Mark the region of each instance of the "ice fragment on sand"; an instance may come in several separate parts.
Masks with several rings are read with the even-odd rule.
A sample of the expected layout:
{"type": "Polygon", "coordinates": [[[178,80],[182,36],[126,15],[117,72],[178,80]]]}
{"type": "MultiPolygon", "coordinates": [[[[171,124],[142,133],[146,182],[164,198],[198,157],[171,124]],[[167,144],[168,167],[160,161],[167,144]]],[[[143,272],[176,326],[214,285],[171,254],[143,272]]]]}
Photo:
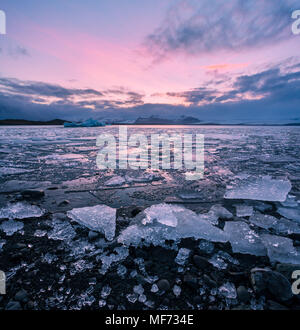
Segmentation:
{"type": "Polygon", "coordinates": [[[116,209],[109,207],[105,205],[99,205],[92,207],[86,207],[73,209],[66,214],[75,221],[82,225],[87,227],[92,230],[100,232],[104,234],[107,240],[113,240],[115,235],[116,223],[116,209]]]}
{"type": "Polygon", "coordinates": [[[100,270],[99,271],[100,274],[105,274],[112,264],[123,260],[126,259],[129,254],[128,248],[120,246],[122,247],[116,247],[113,252],[113,253],[110,254],[107,252],[102,255],[97,257],[96,260],[102,262],[102,266],[100,270]]]}
{"type": "Polygon", "coordinates": [[[262,256],[266,255],[266,250],[259,237],[245,222],[239,221],[234,222],[226,222],[225,224],[224,231],[228,236],[234,253],[249,254],[258,256],[262,256]]]}
{"type": "Polygon", "coordinates": [[[253,213],[253,208],[252,206],[244,205],[238,205],[234,206],[236,207],[236,216],[239,217],[247,217],[252,215],[253,213]]]}
{"type": "Polygon", "coordinates": [[[217,253],[211,257],[208,261],[215,267],[219,269],[226,269],[227,267],[227,262],[231,263],[235,265],[239,265],[239,261],[237,260],[227,253],[223,251],[218,251],[218,253],[217,253]]]}
{"type": "Polygon", "coordinates": [[[40,217],[44,214],[44,210],[40,209],[38,206],[32,205],[24,202],[19,202],[15,203],[8,203],[8,205],[7,206],[0,209],[0,218],[19,219],[31,218],[36,217],[40,217]]]}
{"type": "Polygon", "coordinates": [[[7,236],[11,236],[15,233],[23,229],[24,225],[22,222],[16,221],[9,219],[11,220],[5,221],[4,221],[1,223],[0,228],[7,236]]]}
{"type": "Polygon", "coordinates": [[[214,249],[214,244],[208,241],[202,240],[199,244],[198,246],[199,250],[208,254],[212,253],[214,249]]]}
{"type": "Polygon", "coordinates": [[[237,298],[237,294],[236,289],[234,284],[230,282],[227,282],[220,287],[219,287],[218,291],[220,295],[226,298],[231,299],[235,299],[237,298]]]}
{"type": "Polygon", "coordinates": [[[175,259],[175,262],[180,265],[184,265],[189,257],[189,256],[191,252],[191,250],[185,248],[181,248],[178,253],[175,259]]]}
{"type": "Polygon", "coordinates": [[[175,285],[174,284],[173,291],[174,294],[177,298],[181,293],[181,288],[179,286],[175,285]]]}
{"type": "Polygon", "coordinates": [[[265,176],[257,177],[253,176],[243,180],[238,180],[231,185],[233,186],[227,186],[226,192],[224,198],[229,199],[247,199],[252,200],[271,201],[275,201],[284,202],[287,196],[291,189],[291,184],[289,180],[283,180],[273,179],[269,176],[265,176]]]}
{"type": "Polygon", "coordinates": [[[297,265],[300,264],[300,252],[293,246],[293,242],[291,239],[283,237],[265,234],[261,236],[261,238],[263,243],[266,247],[268,256],[271,262],[275,262],[295,264],[297,265]]]}

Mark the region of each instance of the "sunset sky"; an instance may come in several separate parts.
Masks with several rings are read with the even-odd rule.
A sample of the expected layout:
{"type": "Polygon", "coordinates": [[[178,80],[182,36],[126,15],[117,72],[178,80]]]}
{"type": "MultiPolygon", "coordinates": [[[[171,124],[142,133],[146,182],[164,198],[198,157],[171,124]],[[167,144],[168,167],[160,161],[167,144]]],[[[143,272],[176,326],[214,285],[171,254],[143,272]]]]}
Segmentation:
{"type": "Polygon", "coordinates": [[[57,118],[76,120],[82,120],[90,117],[99,118],[133,119],[142,116],[158,115],[165,118],[191,115],[200,119],[224,122],[237,121],[249,122],[254,120],[264,122],[300,122],[300,35],[293,35],[291,28],[293,21],[291,17],[293,11],[300,8],[300,1],[290,0],[120,0],[1,0],[0,9],[5,11],[7,20],[7,35],[0,35],[0,119],[15,118],[45,120],[57,118]]]}

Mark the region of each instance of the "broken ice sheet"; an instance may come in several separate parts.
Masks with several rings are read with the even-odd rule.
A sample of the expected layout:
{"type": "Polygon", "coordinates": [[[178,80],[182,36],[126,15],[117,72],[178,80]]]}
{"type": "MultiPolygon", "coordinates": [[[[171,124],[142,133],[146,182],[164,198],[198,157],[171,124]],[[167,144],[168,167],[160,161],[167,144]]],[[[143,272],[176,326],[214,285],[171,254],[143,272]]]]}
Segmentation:
{"type": "Polygon", "coordinates": [[[263,243],[266,247],[268,256],[271,262],[276,262],[293,264],[300,265],[300,252],[293,246],[293,242],[291,239],[283,237],[272,235],[265,234],[261,236],[261,238],[263,243]]]}
{"type": "Polygon", "coordinates": [[[73,209],[66,214],[72,219],[82,225],[94,231],[100,232],[105,235],[106,239],[110,241],[114,239],[116,226],[116,209],[109,207],[105,205],[97,205],[93,207],[86,207],[73,209]]]}
{"type": "Polygon", "coordinates": [[[196,239],[203,239],[214,242],[224,242],[228,241],[227,235],[220,229],[211,224],[210,222],[201,218],[201,216],[190,210],[180,206],[172,205],[168,205],[164,204],[159,204],[145,210],[146,217],[135,224],[128,227],[123,230],[118,238],[118,242],[125,245],[131,245],[135,246],[144,245],[148,246],[152,244],[155,246],[161,245],[167,248],[173,248],[165,244],[166,240],[178,243],[183,238],[193,237],[196,239]]]}
{"type": "Polygon", "coordinates": [[[22,222],[16,221],[9,219],[11,220],[5,221],[3,221],[0,226],[0,230],[2,230],[7,236],[11,236],[15,233],[23,229],[24,228],[24,224],[22,222]]]}
{"type": "Polygon", "coordinates": [[[291,189],[291,184],[289,180],[277,179],[273,179],[269,176],[253,176],[242,180],[238,180],[231,185],[226,187],[225,199],[246,199],[250,200],[271,201],[275,201],[284,202],[287,196],[291,189]]]}
{"type": "Polygon", "coordinates": [[[46,212],[38,207],[39,206],[28,204],[30,203],[22,202],[18,202],[16,203],[8,203],[7,206],[0,209],[0,218],[19,219],[32,218],[36,217],[40,217],[46,212]]]}
{"type": "Polygon", "coordinates": [[[226,222],[224,228],[224,232],[227,234],[232,247],[232,251],[235,253],[250,254],[258,256],[262,256],[266,255],[266,250],[259,237],[245,222],[239,221],[234,221],[236,222],[230,221],[232,222],[226,222]]]}

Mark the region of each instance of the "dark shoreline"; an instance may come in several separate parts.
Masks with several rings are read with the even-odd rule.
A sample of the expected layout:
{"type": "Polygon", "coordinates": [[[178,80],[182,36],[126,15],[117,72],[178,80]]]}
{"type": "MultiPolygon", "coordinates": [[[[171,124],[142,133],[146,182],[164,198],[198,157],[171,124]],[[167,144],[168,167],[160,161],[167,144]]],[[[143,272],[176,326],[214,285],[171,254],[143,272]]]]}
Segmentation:
{"type": "MultiPolygon", "coordinates": [[[[255,126],[277,127],[280,126],[300,126],[300,123],[276,124],[249,124],[241,123],[237,124],[223,123],[222,124],[218,123],[173,123],[165,124],[167,123],[150,123],[152,122],[146,123],[118,123],[117,122],[110,124],[113,126],[150,126],[148,125],[155,126],[255,126]]],[[[58,119],[53,120],[49,121],[34,121],[14,119],[6,119],[4,120],[0,120],[0,126],[56,126],[61,125],[62,127],[64,123],[69,121],[58,119]]]]}

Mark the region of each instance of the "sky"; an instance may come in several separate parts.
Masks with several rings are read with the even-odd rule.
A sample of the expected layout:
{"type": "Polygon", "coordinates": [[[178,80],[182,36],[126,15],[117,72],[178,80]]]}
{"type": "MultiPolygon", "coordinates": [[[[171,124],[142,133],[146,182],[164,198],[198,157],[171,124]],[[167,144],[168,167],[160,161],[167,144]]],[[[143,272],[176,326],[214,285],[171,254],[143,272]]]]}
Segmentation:
{"type": "Polygon", "coordinates": [[[68,120],[83,120],[89,118],[106,118],[124,120],[155,115],[164,118],[177,118],[181,116],[193,116],[205,122],[283,123],[300,122],[300,35],[292,34],[292,12],[300,8],[299,0],[95,0],[1,0],[0,7],[6,14],[6,35],[0,35],[0,119],[14,118],[36,120],[49,120],[57,118],[68,120]]]}

